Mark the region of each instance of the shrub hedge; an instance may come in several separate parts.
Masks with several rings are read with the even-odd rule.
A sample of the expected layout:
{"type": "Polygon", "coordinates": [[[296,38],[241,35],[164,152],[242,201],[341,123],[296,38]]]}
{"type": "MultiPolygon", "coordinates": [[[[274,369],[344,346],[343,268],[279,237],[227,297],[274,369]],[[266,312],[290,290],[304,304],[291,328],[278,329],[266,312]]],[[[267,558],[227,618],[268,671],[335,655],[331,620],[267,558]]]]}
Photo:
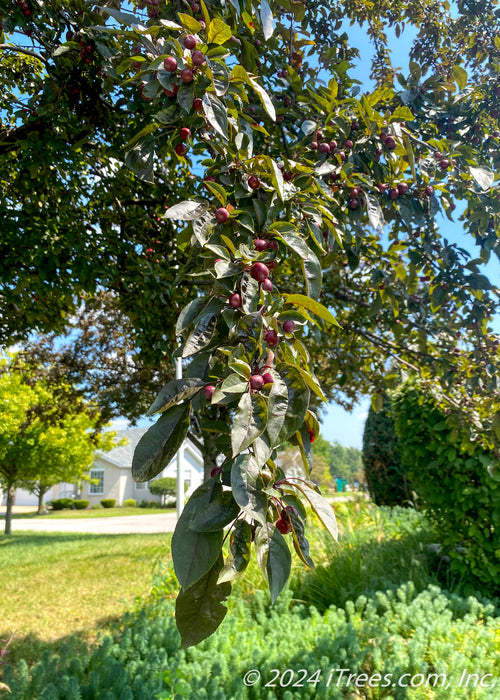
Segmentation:
{"type": "Polygon", "coordinates": [[[104,508],[111,508],[115,506],[116,500],[114,499],[102,499],[101,498],[100,503],[103,507],[104,508]]]}
{"type": "Polygon", "coordinates": [[[124,506],[129,507],[135,507],[137,506],[137,502],[136,499],[130,498],[131,499],[126,499],[124,502],[124,506]]]}
{"type": "Polygon", "coordinates": [[[60,499],[56,499],[51,502],[52,507],[54,510],[58,510],[69,509],[73,507],[75,503],[75,500],[71,498],[62,498],[60,499]]]}
{"type": "Polygon", "coordinates": [[[472,440],[467,427],[454,425],[452,415],[448,416],[439,407],[439,397],[429,385],[425,390],[419,381],[408,381],[392,393],[391,404],[398,436],[401,457],[407,467],[410,480],[418,496],[419,502],[435,527],[443,553],[451,558],[451,568],[470,583],[470,590],[479,587],[493,595],[500,595],[500,464],[493,451],[486,451],[478,441],[472,440]]]}

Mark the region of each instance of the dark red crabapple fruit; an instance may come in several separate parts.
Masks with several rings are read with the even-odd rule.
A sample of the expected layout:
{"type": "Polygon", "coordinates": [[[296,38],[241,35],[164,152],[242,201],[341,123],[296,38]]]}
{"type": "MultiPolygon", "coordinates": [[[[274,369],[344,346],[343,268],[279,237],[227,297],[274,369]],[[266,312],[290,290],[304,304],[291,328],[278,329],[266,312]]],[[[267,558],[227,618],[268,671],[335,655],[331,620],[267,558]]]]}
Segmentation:
{"type": "Polygon", "coordinates": [[[258,375],[252,375],[249,380],[250,386],[253,390],[261,390],[264,385],[264,380],[262,376],[258,375]]]}
{"type": "Polygon", "coordinates": [[[264,380],[264,385],[266,385],[273,384],[274,381],[272,375],[268,372],[267,372],[262,375],[263,382],[264,380]]]}
{"type": "Polygon", "coordinates": [[[274,347],[278,344],[279,340],[279,339],[278,335],[276,331],[272,329],[270,329],[266,331],[265,335],[265,339],[268,344],[270,347],[274,347]]]}
{"type": "Polygon", "coordinates": [[[261,285],[262,289],[267,292],[272,292],[273,288],[273,284],[271,280],[269,279],[267,279],[263,281],[261,285]]]}
{"type": "Polygon", "coordinates": [[[295,328],[295,322],[292,320],[285,320],[283,324],[283,331],[286,333],[293,333],[295,328]]]}
{"type": "Polygon", "coordinates": [[[201,98],[195,98],[193,102],[193,107],[196,111],[200,112],[203,111],[203,102],[201,98]]]}
{"type": "Polygon", "coordinates": [[[233,293],[229,298],[229,304],[233,309],[240,308],[242,304],[241,294],[237,293],[233,293]]]}
{"type": "Polygon", "coordinates": [[[256,251],[261,252],[265,251],[267,248],[267,241],[264,239],[259,238],[254,240],[254,247],[256,251]]]}
{"type": "Polygon", "coordinates": [[[408,184],[406,182],[402,182],[397,185],[397,189],[400,195],[403,195],[407,193],[409,188],[408,184]]]}
{"type": "Polygon", "coordinates": [[[201,51],[197,50],[192,53],[192,58],[193,64],[197,66],[201,66],[206,63],[206,58],[205,54],[201,51]]]}
{"type": "Polygon", "coordinates": [[[184,47],[189,50],[191,50],[195,49],[197,42],[195,36],[191,35],[186,35],[183,40],[184,47]]]}
{"type": "Polygon", "coordinates": [[[177,62],[175,58],[171,56],[169,56],[165,58],[164,63],[164,69],[169,72],[176,72],[178,67],[177,62]]]}
{"type": "Polygon", "coordinates": [[[258,262],[253,264],[250,270],[251,277],[260,282],[262,282],[269,277],[269,270],[267,266],[262,263],[258,262]]]}
{"type": "Polygon", "coordinates": [[[260,184],[260,181],[258,177],[254,175],[252,175],[248,177],[248,184],[250,188],[255,189],[259,188],[260,184]]]}
{"type": "Polygon", "coordinates": [[[194,80],[194,75],[192,70],[188,68],[186,68],[182,70],[180,75],[182,82],[186,83],[190,83],[194,80]]]}
{"type": "Polygon", "coordinates": [[[221,207],[217,209],[215,213],[215,217],[218,223],[222,223],[226,222],[229,218],[229,212],[225,207],[221,207]]]}
{"type": "Polygon", "coordinates": [[[215,391],[215,386],[211,385],[208,385],[204,387],[204,393],[207,400],[211,400],[212,396],[215,391]]]}
{"type": "Polygon", "coordinates": [[[291,523],[284,520],[280,517],[276,522],[276,527],[282,535],[283,534],[287,534],[291,532],[292,528],[291,523]]]}
{"type": "Polygon", "coordinates": [[[184,144],[177,144],[175,148],[175,152],[180,156],[184,156],[187,152],[188,151],[188,147],[184,144]]]}
{"type": "Polygon", "coordinates": [[[189,128],[188,127],[184,127],[180,129],[180,137],[182,141],[186,141],[190,138],[191,134],[191,132],[189,128]]]}

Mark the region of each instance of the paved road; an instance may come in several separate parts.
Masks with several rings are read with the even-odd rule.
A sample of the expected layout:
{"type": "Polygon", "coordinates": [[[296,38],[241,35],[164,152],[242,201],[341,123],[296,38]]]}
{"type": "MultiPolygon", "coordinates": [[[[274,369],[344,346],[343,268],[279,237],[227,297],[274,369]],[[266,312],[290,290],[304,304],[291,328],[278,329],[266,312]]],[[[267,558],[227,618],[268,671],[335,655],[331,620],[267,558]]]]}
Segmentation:
{"type": "Polygon", "coordinates": [[[145,515],[73,519],[49,519],[41,518],[23,519],[12,519],[12,532],[24,530],[39,532],[93,533],[94,534],[125,534],[158,533],[173,532],[177,518],[175,513],[145,515]]]}

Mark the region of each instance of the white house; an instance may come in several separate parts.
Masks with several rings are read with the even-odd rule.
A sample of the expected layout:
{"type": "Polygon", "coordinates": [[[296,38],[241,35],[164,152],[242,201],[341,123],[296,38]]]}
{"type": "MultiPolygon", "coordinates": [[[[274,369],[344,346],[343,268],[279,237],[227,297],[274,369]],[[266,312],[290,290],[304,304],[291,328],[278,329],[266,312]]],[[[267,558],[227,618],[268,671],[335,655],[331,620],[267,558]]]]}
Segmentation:
{"type": "MultiPolygon", "coordinates": [[[[90,471],[91,478],[97,480],[96,483],[83,482],[79,492],[75,485],[65,483],[57,484],[44,496],[44,502],[64,497],[77,497],[90,501],[91,505],[99,503],[101,499],[111,498],[116,500],[116,505],[123,505],[125,500],[132,498],[139,502],[143,500],[150,501],[159,501],[160,497],[151,494],[147,483],[138,483],[133,481],[131,472],[132,460],[135,447],[148,428],[133,428],[116,432],[116,443],[124,438],[128,440],[127,444],[115,447],[107,452],[96,452],[94,464],[90,471]]],[[[204,470],[202,454],[188,438],[180,448],[183,470],[184,480],[188,485],[186,497],[202,483],[204,470]]],[[[17,489],[16,493],[15,504],[23,506],[37,506],[37,497],[23,489],[17,489]]],[[[170,463],[156,478],[163,476],[177,478],[177,461],[175,457],[170,463]]],[[[6,497],[0,493],[0,506],[6,497]]]]}

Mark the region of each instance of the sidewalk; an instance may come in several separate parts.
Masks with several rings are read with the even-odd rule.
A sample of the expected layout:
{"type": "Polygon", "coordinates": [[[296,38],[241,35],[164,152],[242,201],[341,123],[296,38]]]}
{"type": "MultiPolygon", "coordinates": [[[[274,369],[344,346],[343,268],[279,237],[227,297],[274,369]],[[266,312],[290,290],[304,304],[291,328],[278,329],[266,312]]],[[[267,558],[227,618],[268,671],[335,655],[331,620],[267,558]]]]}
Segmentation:
{"type": "Polygon", "coordinates": [[[161,514],[139,515],[102,518],[64,519],[12,519],[12,532],[24,531],[103,534],[138,534],[165,533],[174,531],[177,518],[176,513],[165,513],[161,514]]]}

